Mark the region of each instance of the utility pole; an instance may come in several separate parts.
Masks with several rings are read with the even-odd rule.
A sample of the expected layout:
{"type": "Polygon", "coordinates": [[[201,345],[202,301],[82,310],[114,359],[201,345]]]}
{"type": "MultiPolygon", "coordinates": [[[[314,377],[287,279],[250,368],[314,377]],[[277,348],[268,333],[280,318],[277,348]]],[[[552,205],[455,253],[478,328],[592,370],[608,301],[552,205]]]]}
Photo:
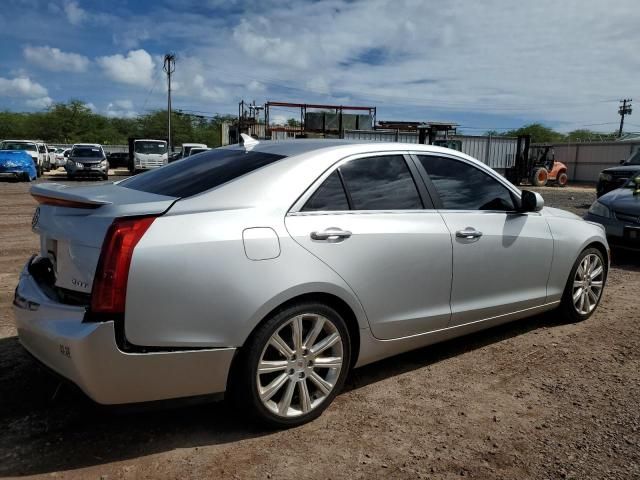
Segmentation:
{"type": "Polygon", "coordinates": [[[170,54],[165,54],[164,59],[163,69],[166,73],[168,78],[168,96],[167,111],[168,145],[168,151],[173,151],[172,146],[171,123],[171,76],[175,70],[175,54],[168,53],[170,54]]]}
{"type": "Polygon", "coordinates": [[[631,106],[632,99],[624,99],[619,101],[621,102],[618,112],[621,117],[619,130],[618,137],[620,138],[622,135],[624,120],[625,115],[630,115],[632,112],[632,104],[631,106]]]}

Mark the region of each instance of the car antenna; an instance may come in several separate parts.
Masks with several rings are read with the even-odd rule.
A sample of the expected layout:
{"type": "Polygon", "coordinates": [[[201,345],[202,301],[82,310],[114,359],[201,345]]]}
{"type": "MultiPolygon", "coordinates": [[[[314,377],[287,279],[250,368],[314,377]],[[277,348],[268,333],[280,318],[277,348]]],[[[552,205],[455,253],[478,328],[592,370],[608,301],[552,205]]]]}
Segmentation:
{"type": "Polygon", "coordinates": [[[246,151],[250,151],[253,148],[260,143],[257,139],[252,138],[249,134],[241,133],[242,144],[245,148],[246,151]]]}

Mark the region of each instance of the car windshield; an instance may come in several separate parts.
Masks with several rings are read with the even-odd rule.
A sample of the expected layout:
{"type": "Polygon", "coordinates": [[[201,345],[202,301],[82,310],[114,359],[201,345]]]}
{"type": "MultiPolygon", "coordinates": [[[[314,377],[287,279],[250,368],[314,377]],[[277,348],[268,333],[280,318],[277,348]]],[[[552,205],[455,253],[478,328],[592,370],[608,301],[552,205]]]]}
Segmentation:
{"type": "Polygon", "coordinates": [[[0,150],[22,150],[37,151],[37,147],[34,143],[22,142],[5,142],[0,142],[0,150]]]}
{"type": "Polygon", "coordinates": [[[628,165],[640,165],[640,150],[637,150],[635,154],[631,156],[631,158],[625,163],[628,165]]]}
{"type": "Polygon", "coordinates": [[[163,154],[167,152],[167,145],[165,142],[151,141],[136,141],[135,144],[134,150],[136,153],[149,154],[163,154]]]}
{"type": "Polygon", "coordinates": [[[265,166],[283,158],[285,156],[259,152],[248,152],[244,150],[228,149],[218,149],[185,159],[125,180],[119,183],[120,186],[156,194],[181,198],[198,194],[227,182],[259,168],[265,166]]]}
{"type": "Polygon", "coordinates": [[[103,156],[101,150],[96,147],[77,147],[73,149],[71,156],[75,157],[94,158],[99,158],[103,156]]]}

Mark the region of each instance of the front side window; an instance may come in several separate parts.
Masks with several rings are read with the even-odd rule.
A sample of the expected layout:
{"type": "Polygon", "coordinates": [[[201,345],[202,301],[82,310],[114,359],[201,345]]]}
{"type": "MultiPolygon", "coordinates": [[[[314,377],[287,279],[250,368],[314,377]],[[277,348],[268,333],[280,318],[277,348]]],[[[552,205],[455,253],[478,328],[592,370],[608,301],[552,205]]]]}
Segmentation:
{"type": "Polygon", "coordinates": [[[352,210],[399,210],[422,209],[423,205],[410,171],[402,155],[386,155],[352,160],[340,167],[340,171],[352,202],[352,210]]]}
{"type": "Polygon", "coordinates": [[[508,211],[515,210],[513,198],[509,190],[498,181],[474,166],[461,161],[447,158],[419,155],[418,159],[427,172],[437,191],[442,202],[443,208],[449,210],[489,210],[508,211]]]}

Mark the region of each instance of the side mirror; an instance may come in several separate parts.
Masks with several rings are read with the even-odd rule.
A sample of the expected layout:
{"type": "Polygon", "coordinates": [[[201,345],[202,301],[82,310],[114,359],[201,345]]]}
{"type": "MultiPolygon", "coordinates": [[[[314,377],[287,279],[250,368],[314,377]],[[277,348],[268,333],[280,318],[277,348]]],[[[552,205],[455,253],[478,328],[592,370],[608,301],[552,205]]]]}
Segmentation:
{"type": "Polygon", "coordinates": [[[544,206],[544,199],[539,193],[526,190],[522,190],[521,205],[520,212],[537,212],[541,210],[544,206]]]}
{"type": "Polygon", "coordinates": [[[624,165],[626,162],[626,160],[622,159],[624,160],[620,160],[619,164],[622,165],[624,165]]]}

